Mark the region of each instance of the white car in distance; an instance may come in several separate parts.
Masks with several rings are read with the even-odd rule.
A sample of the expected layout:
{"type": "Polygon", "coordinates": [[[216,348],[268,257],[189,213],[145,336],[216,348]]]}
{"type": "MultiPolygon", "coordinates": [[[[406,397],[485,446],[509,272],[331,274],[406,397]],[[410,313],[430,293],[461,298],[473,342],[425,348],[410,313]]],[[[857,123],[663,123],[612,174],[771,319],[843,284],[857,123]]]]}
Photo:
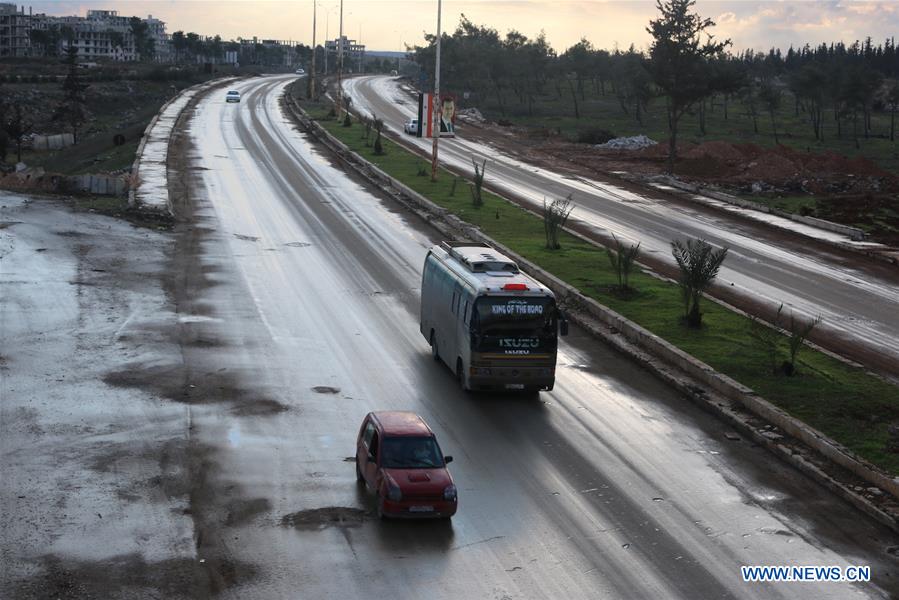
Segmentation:
{"type": "Polygon", "coordinates": [[[227,91],[226,98],[226,103],[237,102],[239,103],[241,101],[241,97],[240,92],[235,90],[227,91]]]}
{"type": "Polygon", "coordinates": [[[419,124],[418,119],[412,119],[408,120],[404,125],[404,129],[405,133],[414,135],[418,133],[419,124]]]}

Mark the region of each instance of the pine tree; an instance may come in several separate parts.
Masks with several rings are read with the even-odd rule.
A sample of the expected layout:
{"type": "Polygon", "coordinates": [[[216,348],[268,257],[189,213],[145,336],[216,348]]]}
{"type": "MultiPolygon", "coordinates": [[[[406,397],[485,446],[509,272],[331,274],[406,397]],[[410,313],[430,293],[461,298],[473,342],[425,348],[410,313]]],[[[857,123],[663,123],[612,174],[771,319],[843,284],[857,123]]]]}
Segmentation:
{"type": "Polygon", "coordinates": [[[64,122],[72,128],[73,142],[77,144],[78,136],[78,128],[85,122],[87,115],[85,107],[85,91],[89,86],[83,83],[78,72],[77,57],[78,51],[76,47],[70,45],[66,48],[64,62],[68,68],[68,72],[62,86],[63,92],[63,99],[53,115],[53,119],[64,122]]]}

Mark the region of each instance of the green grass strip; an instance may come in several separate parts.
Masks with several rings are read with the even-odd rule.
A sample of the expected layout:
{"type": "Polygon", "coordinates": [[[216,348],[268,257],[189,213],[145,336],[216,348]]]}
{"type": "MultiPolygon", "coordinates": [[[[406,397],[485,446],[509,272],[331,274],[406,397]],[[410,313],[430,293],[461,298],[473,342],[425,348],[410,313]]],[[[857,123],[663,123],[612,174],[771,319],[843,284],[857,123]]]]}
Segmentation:
{"type": "MultiPolygon", "coordinates": [[[[706,299],[703,305],[703,328],[696,330],[681,325],[682,303],[679,287],[641,272],[632,273],[630,283],[638,291],[625,301],[612,291],[617,279],[602,249],[563,232],[560,251],[545,249],[543,220],[486,191],[482,208],[473,208],[468,182],[459,178],[452,194],[453,175],[443,170],[437,182],[430,182],[430,162],[382,137],[385,154],[378,156],[362,137],[364,127],[356,122],[348,128],[325,116],[326,109],[308,105],[307,110],[328,131],[353,150],[411,188],[470,223],[479,226],[483,232],[600,302],[740,383],[875,464],[894,474],[899,473],[899,455],[888,450],[888,425],[899,420],[899,388],[863,371],[807,347],[802,349],[797,364],[797,373],[791,377],[772,374],[764,350],[752,342],[749,319],[706,299]]],[[[787,359],[785,339],[780,360],[787,359]]]]}

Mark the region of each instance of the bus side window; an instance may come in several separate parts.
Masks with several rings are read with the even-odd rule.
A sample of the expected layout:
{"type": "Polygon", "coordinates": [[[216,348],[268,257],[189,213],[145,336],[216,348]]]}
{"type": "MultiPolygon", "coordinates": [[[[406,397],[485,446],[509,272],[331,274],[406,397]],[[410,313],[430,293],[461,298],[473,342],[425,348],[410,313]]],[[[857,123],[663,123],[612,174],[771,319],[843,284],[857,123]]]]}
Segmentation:
{"type": "Polygon", "coordinates": [[[463,321],[465,325],[469,325],[470,323],[470,314],[469,307],[470,309],[470,304],[468,300],[465,301],[465,302],[463,314],[463,321]]]}
{"type": "Polygon", "coordinates": [[[458,292],[454,291],[453,294],[451,306],[451,311],[453,314],[457,314],[458,298],[458,292]]]}

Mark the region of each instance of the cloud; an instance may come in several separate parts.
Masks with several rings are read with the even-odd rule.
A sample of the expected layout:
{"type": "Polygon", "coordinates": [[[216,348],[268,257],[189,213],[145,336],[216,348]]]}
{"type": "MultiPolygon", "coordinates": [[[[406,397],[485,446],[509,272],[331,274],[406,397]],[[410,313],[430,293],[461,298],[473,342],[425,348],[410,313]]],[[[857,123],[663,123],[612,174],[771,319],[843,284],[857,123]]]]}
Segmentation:
{"type": "MultiPolygon", "coordinates": [[[[712,31],[717,39],[731,38],[734,51],[794,47],[839,41],[850,43],[859,36],[882,40],[899,33],[899,0],[697,0],[694,10],[704,17],[712,17],[716,24],[712,31]]],[[[462,12],[476,24],[495,28],[502,35],[512,28],[532,38],[545,29],[548,41],[560,52],[585,36],[598,48],[628,47],[631,43],[646,49],[650,40],[644,28],[659,15],[653,0],[443,0],[443,29],[453,31],[462,12]]],[[[281,2],[269,0],[39,0],[29,3],[18,0],[38,12],[84,15],[87,9],[113,9],[126,16],[152,14],[166,22],[168,31],[195,31],[203,35],[221,34],[225,39],[240,36],[311,41],[312,2],[281,2]]],[[[436,3],[431,0],[354,0],[345,4],[345,33],[358,38],[371,49],[397,49],[404,43],[413,45],[423,43],[423,32],[433,32],[436,24],[436,3]]],[[[326,27],[331,38],[336,37],[338,0],[318,0],[318,40],[323,40],[326,27]]]]}
{"type": "Polygon", "coordinates": [[[737,21],[737,17],[735,13],[731,12],[726,12],[718,16],[715,20],[717,24],[722,25],[733,23],[737,21]]]}

